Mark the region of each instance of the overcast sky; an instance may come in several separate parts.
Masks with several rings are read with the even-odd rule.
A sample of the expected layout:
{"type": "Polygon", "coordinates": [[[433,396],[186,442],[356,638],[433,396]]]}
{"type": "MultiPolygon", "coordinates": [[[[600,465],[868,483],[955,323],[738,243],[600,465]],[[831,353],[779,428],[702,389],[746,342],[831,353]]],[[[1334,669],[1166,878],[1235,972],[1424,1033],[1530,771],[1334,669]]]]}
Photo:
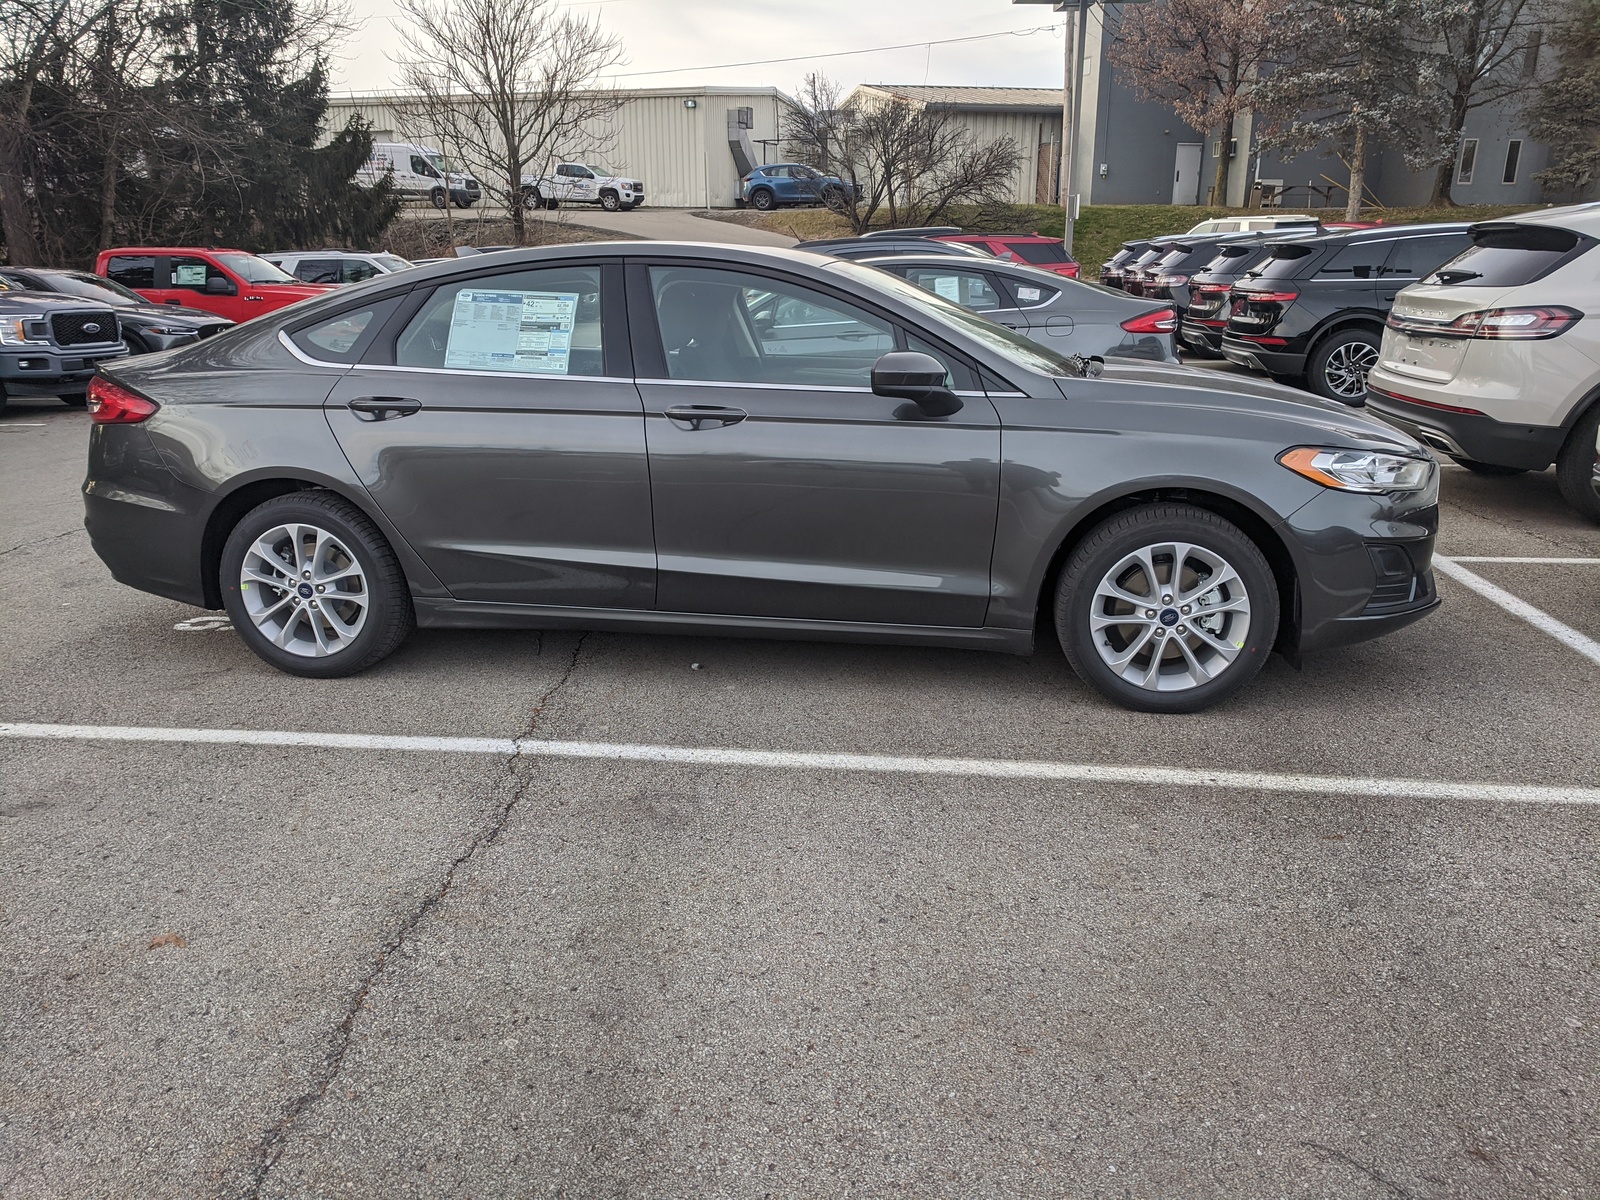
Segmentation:
{"type": "MultiPolygon", "coordinates": [[[[1014,5],[1007,0],[558,0],[576,12],[597,15],[605,28],[622,36],[628,61],[615,81],[619,86],[644,87],[705,84],[775,86],[791,94],[808,70],[821,70],[847,86],[868,82],[1060,87],[1062,76],[1061,16],[1046,5],[1014,5]],[[1044,32],[947,45],[716,70],[678,70],[662,75],[649,72],[843,51],[1028,29],[1048,25],[1044,32]]],[[[393,56],[398,49],[393,0],[349,0],[362,28],[335,61],[334,91],[379,91],[394,86],[393,56]]]]}

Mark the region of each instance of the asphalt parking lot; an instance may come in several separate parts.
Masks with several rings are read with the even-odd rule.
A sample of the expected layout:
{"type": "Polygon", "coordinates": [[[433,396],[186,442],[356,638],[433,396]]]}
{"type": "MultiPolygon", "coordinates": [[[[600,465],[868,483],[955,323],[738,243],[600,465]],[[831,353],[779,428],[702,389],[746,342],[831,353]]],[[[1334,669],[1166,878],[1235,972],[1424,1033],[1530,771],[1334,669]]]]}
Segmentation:
{"type": "Polygon", "coordinates": [[[637,636],[421,631],[380,667],[353,679],[314,683],[274,673],[209,615],[116,585],[88,547],[79,500],[88,417],[48,401],[16,401],[0,424],[0,1197],[684,1197],[1457,1198],[1594,1197],[1600,1179],[1600,532],[1563,508],[1551,475],[1492,480],[1444,470],[1442,611],[1396,635],[1292,667],[1276,659],[1238,700],[1198,717],[1154,717],[1116,710],[1078,682],[1052,644],[1028,659],[959,651],[637,636]]]}

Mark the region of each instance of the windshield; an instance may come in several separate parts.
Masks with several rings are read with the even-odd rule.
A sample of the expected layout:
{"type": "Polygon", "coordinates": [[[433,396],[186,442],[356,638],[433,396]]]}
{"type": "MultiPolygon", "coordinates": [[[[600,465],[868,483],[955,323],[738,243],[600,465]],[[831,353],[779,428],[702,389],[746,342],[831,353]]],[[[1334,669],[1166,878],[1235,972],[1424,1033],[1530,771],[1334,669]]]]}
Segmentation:
{"type": "Polygon", "coordinates": [[[1066,253],[1063,244],[1056,242],[1019,242],[1003,243],[1006,247],[1015,253],[1026,262],[1037,264],[1048,263],[1063,263],[1072,261],[1066,253]]]}
{"type": "Polygon", "coordinates": [[[416,264],[393,254],[378,254],[373,256],[375,261],[392,272],[408,269],[416,264]]]}
{"type": "Polygon", "coordinates": [[[1015,364],[1036,372],[1057,377],[1081,377],[1081,372],[1074,368],[1070,360],[1025,338],[1006,327],[986,319],[956,304],[886,271],[846,260],[840,260],[830,266],[833,270],[850,273],[861,284],[895,296],[942,325],[952,327],[1015,364]]]}
{"type": "Polygon", "coordinates": [[[147,302],[135,292],[110,280],[85,273],[61,271],[43,277],[50,290],[114,305],[143,304],[147,302]]]}
{"type": "Polygon", "coordinates": [[[461,169],[453,160],[448,159],[440,153],[430,152],[425,155],[427,160],[440,174],[460,173],[461,169]]]}
{"type": "Polygon", "coordinates": [[[255,255],[240,253],[220,253],[215,256],[217,260],[249,283],[262,284],[292,284],[300,282],[265,259],[255,255]]]}

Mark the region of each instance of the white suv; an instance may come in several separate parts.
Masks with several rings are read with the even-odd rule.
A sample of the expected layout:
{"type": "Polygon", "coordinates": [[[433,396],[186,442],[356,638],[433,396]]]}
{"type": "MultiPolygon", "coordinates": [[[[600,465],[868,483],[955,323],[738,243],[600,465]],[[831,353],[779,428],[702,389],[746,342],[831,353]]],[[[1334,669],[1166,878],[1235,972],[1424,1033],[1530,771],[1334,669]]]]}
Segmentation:
{"type": "Polygon", "coordinates": [[[1376,366],[1368,376],[1369,409],[1466,467],[1483,473],[1510,474],[1556,466],[1561,495],[1578,511],[1600,522],[1600,450],[1600,202],[1477,224],[1470,231],[1473,245],[1428,277],[1400,292],[1389,315],[1376,366]]]}
{"type": "Polygon", "coordinates": [[[261,256],[300,281],[314,283],[354,283],[382,274],[393,273],[411,268],[415,264],[396,255],[384,252],[373,253],[339,250],[309,252],[273,252],[261,256]]]}

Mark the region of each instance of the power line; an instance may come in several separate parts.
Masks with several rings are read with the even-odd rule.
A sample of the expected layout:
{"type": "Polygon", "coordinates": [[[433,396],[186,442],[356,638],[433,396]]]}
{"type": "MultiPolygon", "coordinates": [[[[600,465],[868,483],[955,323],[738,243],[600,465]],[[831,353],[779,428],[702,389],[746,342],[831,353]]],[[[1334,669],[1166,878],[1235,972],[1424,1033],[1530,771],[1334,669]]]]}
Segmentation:
{"type": "Polygon", "coordinates": [[[1000,31],[988,34],[932,40],[863,49],[709,65],[621,73],[611,77],[618,78],[717,70],[808,61],[892,51],[980,41],[1006,37],[1024,37],[1041,32],[1051,32],[1055,26],[1039,26],[1027,29],[1000,31]]]}

